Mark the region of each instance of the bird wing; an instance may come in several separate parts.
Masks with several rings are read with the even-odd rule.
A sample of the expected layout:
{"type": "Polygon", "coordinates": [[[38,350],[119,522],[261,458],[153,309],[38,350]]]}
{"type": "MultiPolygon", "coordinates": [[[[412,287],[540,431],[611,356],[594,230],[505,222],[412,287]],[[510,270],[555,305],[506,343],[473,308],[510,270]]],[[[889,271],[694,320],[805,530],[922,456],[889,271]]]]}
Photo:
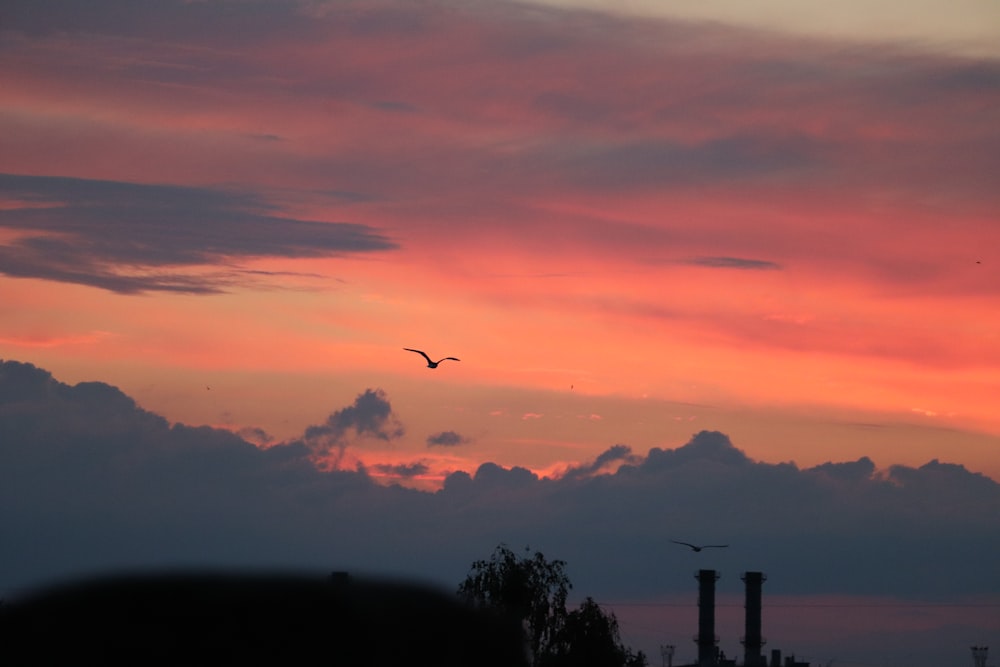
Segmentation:
{"type": "Polygon", "coordinates": [[[697,549],[700,548],[692,544],[685,542],[673,540],[670,541],[677,544],[678,544],[687,546],[693,549],[697,549]]]}
{"type": "Polygon", "coordinates": [[[420,350],[416,349],[407,348],[403,348],[404,350],[413,352],[417,353],[421,355],[426,359],[428,363],[431,363],[432,361],[426,353],[420,350]]]}
{"type": "Polygon", "coordinates": [[[701,548],[725,548],[729,546],[730,545],[705,545],[701,548]]]}
{"type": "Polygon", "coordinates": [[[453,357],[446,357],[439,360],[438,364],[440,361],[449,360],[461,361],[460,360],[460,359],[453,357]]]}

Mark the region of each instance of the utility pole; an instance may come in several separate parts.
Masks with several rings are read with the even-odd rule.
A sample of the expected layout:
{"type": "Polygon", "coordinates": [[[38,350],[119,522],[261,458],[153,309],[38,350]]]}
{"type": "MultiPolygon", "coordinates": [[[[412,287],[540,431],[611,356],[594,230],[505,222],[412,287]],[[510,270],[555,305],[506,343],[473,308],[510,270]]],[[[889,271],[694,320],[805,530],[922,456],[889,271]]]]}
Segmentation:
{"type": "Polygon", "coordinates": [[[674,653],[675,646],[671,644],[660,645],[661,656],[663,661],[663,667],[672,667],[672,660],[674,653]]]}

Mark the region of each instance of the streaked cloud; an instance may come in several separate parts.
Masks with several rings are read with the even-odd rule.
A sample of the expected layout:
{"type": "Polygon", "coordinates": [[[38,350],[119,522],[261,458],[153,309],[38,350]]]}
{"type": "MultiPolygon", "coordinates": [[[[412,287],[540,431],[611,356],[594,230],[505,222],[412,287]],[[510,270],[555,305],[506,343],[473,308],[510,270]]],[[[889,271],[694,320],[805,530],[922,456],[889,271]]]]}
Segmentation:
{"type": "Polygon", "coordinates": [[[779,264],[765,260],[751,259],[732,257],[697,257],[686,260],[686,263],[697,266],[702,266],[712,268],[726,268],[750,270],[778,270],[782,268],[779,264]]]}
{"type": "Polygon", "coordinates": [[[794,0],[765,0],[748,5],[719,2],[693,3],[686,0],[640,0],[623,5],[612,0],[539,0],[542,4],[573,8],[585,7],[598,11],[624,13],[633,16],[644,16],[676,19],[680,17],[695,23],[718,23],[751,27],[812,37],[832,38],[851,43],[862,41],[887,41],[917,44],[929,49],[961,54],[1000,56],[996,41],[996,25],[1000,24],[1000,10],[994,4],[977,0],[929,0],[916,4],[905,2],[887,2],[874,6],[861,0],[851,0],[833,5],[805,6],[794,0]]]}
{"type": "Polygon", "coordinates": [[[0,226],[24,233],[0,248],[0,271],[10,276],[37,278],[88,285],[127,294],[155,291],[213,294],[247,279],[237,262],[258,257],[301,258],[384,251],[397,247],[387,237],[364,225],[300,220],[280,217],[274,207],[252,193],[207,188],[142,184],[69,178],[0,174],[0,196],[15,202],[26,202],[25,206],[12,205],[0,211],[0,226]],[[191,270],[208,266],[218,267],[198,273],[191,270]],[[226,263],[237,263],[229,270],[220,270],[226,263]]]}
{"type": "MultiPolygon", "coordinates": [[[[998,207],[997,62],[898,43],[840,41],[742,27],[513,4],[324,3],[311,5],[260,0],[237,11],[229,3],[165,3],[136,8],[98,1],[84,17],[69,3],[51,1],[45,13],[17,1],[7,14],[5,52],[16,67],[2,68],[0,168],[34,199],[5,201],[2,270],[64,283],[37,287],[47,305],[81,283],[116,293],[207,294],[328,280],[338,259],[351,265],[334,317],[318,317],[330,304],[291,302],[256,289],[241,328],[273,331],[273,340],[234,335],[221,323],[212,326],[213,352],[184,356],[190,365],[225,356],[228,363],[283,363],[273,351],[279,332],[294,336],[296,366],[340,372],[344,363],[382,365],[381,355],[339,354],[358,340],[384,341],[388,321],[433,323],[424,314],[460,312],[452,328],[480,358],[501,359],[516,340],[521,368],[576,368],[571,376],[483,367],[492,382],[585,388],[598,394],[635,392],[694,403],[724,394],[736,401],[879,401],[877,409],[917,405],[942,413],[968,414],[995,433],[995,413],[985,403],[998,352],[992,337],[997,282],[978,250],[998,245],[995,226],[984,224],[998,207]],[[764,387],[746,377],[761,371],[776,380],[764,387]],[[717,364],[728,370],[707,381],[702,371],[717,364]],[[20,216],[46,230],[11,227],[20,216]],[[217,233],[194,222],[218,219],[217,233]]],[[[29,341],[50,318],[20,304],[7,339],[29,341]]],[[[130,349],[149,349],[120,336],[141,320],[107,315],[67,332],[109,330],[130,349]]],[[[198,305],[170,298],[169,322],[205,321],[198,305]]],[[[200,336],[186,328],[155,333],[171,340],[200,336]]],[[[533,403],[509,414],[546,413],[545,425],[554,413],[533,403]]]]}

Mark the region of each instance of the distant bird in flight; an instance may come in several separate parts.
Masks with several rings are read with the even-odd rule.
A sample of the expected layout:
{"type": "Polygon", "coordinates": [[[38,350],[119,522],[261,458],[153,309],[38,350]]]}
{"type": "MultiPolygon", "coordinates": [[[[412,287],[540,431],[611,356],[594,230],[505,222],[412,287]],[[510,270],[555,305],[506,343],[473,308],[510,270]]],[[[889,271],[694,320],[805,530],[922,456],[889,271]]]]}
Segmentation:
{"type": "Polygon", "coordinates": [[[460,359],[453,357],[447,357],[440,359],[436,361],[432,361],[430,357],[424,352],[420,350],[408,348],[403,348],[404,350],[413,352],[417,353],[421,355],[426,359],[427,363],[427,367],[432,369],[437,368],[439,364],[445,360],[451,360],[460,361],[460,359]]]}
{"type": "Polygon", "coordinates": [[[729,545],[702,545],[700,546],[684,542],[679,541],[671,540],[671,542],[689,547],[695,552],[700,552],[706,548],[725,548],[729,545]]]}

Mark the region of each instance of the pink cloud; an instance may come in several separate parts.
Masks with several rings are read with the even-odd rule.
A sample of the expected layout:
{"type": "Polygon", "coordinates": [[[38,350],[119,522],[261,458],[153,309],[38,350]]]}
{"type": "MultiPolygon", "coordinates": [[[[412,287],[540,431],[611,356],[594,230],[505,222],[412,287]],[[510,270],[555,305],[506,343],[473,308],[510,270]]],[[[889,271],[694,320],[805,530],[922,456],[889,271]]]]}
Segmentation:
{"type": "MultiPolygon", "coordinates": [[[[177,301],[123,304],[17,283],[51,310],[57,304],[88,324],[58,331],[105,330],[129,334],[94,344],[96,357],[129,363],[154,353],[167,368],[394,369],[378,352],[404,321],[433,331],[426,313],[449,313],[449,335],[468,341],[474,358],[489,360],[463,371],[483,382],[565,389],[564,376],[519,373],[503,361],[514,351],[521,367],[582,369],[593,393],[643,395],[656,385],[682,400],[821,403],[908,412],[911,405],[930,406],[996,433],[996,410],[989,404],[999,363],[996,263],[983,255],[1000,244],[996,221],[998,160],[996,63],[882,45],[855,45],[677,22],[653,22],[511,5],[476,7],[329,4],[306,15],[279,4],[231,23],[219,19],[224,4],[202,3],[145,15],[140,10],[80,17],[47,16],[51,31],[11,23],[2,85],[0,172],[197,188],[236,183],[283,218],[365,225],[401,248],[391,261],[260,257],[250,266],[275,272],[284,287],[332,288],[336,276],[349,275],[357,289],[342,287],[326,320],[298,313],[330,307],[318,299],[269,297],[248,281],[255,295],[196,332],[176,323],[207,320],[214,308],[177,301]],[[292,277],[305,266],[316,281],[292,277]]],[[[12,316],[20,342],[51,315],[12,316]]],[[[2,238],[24,238],[20,227],[2,238]]]]}

